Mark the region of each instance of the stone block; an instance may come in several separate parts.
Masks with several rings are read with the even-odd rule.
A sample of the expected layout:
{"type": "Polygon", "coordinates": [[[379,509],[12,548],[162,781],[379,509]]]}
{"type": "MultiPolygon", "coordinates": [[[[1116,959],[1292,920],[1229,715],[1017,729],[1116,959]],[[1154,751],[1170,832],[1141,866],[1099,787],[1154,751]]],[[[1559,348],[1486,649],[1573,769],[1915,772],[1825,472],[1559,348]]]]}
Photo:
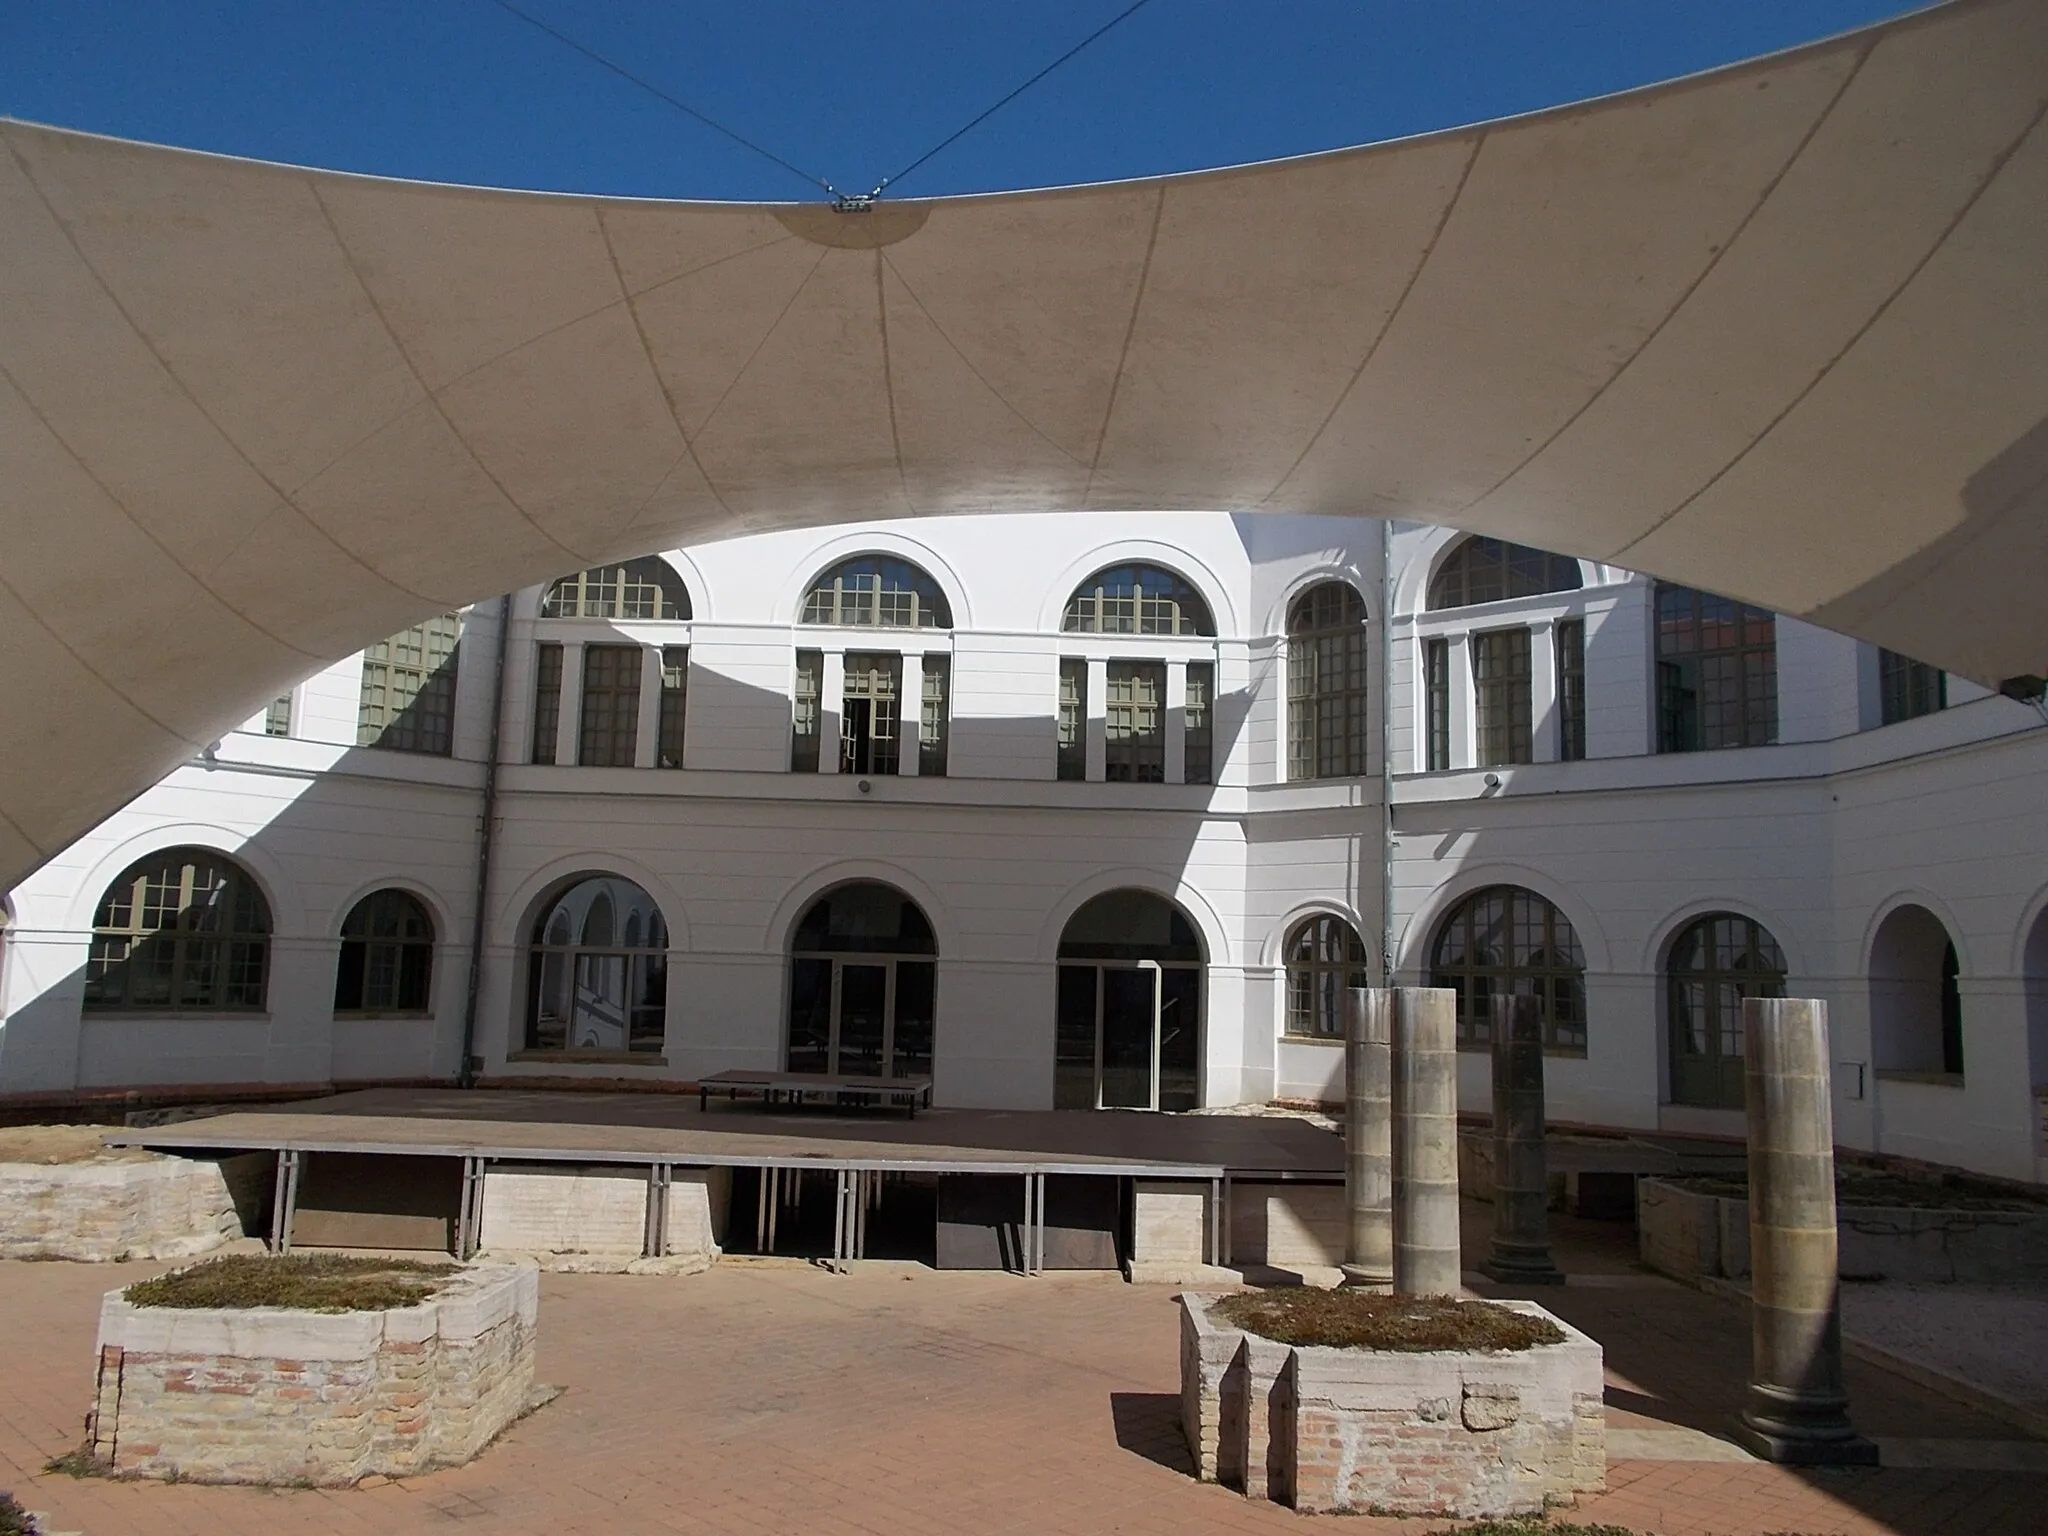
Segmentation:
{"type": "Polygon", "coordinates": [[[1233,1265],[1261,1265],[1284,1270],[1318,1270],[1342,1265],[1347,1225],[1342,1184],[1284,1183],[1236,1183],[1230,1191],[1231,1229],[1226,1260],[1233,1265]]]}
{"type": "Polygon", "coordinates": [[[235,1195],[263,1175],[250,1160],[268,1167],[272,1160],[266,1153],[223,1159],[159,1156],[55,1165],[0,1163],[0,1258],[56,1258],[95,1262],[129,1258],[184,1258],[206,1253],[245,1234],[235,1195]]]}
{"type": "Polygon", "coordinates": [[[405,1476],[469,1460],[532,1402],[538,1294],[534,1267],[492,1265],[462,1271],[426,1303],[387,1311],[323,1314],[273,1309],[158,1309],[132,1306],[116,1291],[104,1297],[100,1322],[98,1376],[88,1436],[94,1455],[113,1471],[141,1476],[219,1482],[349,1484],[369,1475],[405,1476]]]}
{"type": "Polygon", "coordinates": [[[645,1168],[504,1163],[490,1165],[484,1178],[479,1245],[490,1253],[533,1254],[567,1253],[639,1257],[645,1246],[648,1179],[645,1168]]]}

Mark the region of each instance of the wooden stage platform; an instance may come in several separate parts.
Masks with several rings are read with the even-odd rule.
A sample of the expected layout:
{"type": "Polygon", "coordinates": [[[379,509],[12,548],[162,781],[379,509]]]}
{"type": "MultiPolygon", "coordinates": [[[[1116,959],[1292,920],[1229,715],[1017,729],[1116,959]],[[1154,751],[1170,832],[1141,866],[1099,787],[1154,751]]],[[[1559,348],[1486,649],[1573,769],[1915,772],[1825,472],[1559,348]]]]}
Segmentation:
{"type": "Polygon", "coordinates": [[[260,1111],[240,1110],[166,1125],[109,1132],[109,1142],[165,1150],[328,1152],[648,1165],[861,1167],[940,1172],[1051,1172],[1187,1178],[1342,1179],[1342,1137],[1299,1119],[1272,1116],[1165,1115],[1136,1111],[1005,1111],[937,1108],[908,1121],[869,1111],[720,1102],[701,1110],[693,1095],[489,1089],[363,1090],[260,1111]]]}

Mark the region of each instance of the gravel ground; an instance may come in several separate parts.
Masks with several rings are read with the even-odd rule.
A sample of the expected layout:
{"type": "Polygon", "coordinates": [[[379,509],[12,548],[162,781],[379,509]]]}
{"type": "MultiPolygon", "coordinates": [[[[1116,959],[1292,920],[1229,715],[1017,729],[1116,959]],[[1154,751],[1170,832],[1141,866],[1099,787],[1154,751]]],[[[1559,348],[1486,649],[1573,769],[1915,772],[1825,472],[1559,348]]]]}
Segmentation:
{"type": "Polygon", "coordinates": [[[1848,1334],[1961,1378],[2048,1416],[2048,1290],[2030,1287],[1887,1283],[1843,1286],[1843,1325],[1848,1334]]]}

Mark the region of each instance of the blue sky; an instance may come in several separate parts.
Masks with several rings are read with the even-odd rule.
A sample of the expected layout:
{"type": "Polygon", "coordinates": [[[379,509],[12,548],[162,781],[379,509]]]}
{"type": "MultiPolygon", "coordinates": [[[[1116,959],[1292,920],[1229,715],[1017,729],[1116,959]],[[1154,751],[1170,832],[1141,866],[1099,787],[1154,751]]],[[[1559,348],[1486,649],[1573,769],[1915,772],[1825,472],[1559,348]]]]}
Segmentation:
{"type": "MultiPolygon", "coordinates": [[[[534,30],[487,0],[0,0],[0,114],[191,147],[391,176],[621,195],[778,200],[818,195],[784,169],[741,149],[534,30]]],[[[1903,0],[1152,0],[1095,45],[901,184],[903,195],[931,195],[1173,172],[1333,148],[1462,124],[1640,85],[1809,41],[1916,7],[1903,0]]],[[[1129,0],[810,0],[515,0],[521,7],[843,190],[864,190],[897,171],[1129,4],[1129,0]]]]}

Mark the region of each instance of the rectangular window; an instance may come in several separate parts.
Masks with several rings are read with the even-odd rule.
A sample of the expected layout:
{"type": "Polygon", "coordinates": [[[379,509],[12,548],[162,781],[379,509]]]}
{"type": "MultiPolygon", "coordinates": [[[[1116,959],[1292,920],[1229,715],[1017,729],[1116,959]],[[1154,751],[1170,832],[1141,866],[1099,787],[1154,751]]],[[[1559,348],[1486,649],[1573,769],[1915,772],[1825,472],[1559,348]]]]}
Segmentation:
{"type": "Polygon", "coordinates": [[[669,646],[662,649],[662,678],[658,728],[656,766],[664,768],[682,768],[684,759],[689,649],[684,646],[669,646]]]}
{"type": "Polygon", "coordinates": [[[452,612],[428,619],[368,648],[364,653],[359,708],[358,745],[437,755],[449,755],[452,745],[452,723],[461,619],[452,612]]]}
{"type": "Polygon", "coordinates": [[[1106,732],[1105,780],[1112,782],[1164,783],[1165,746],[1164,731],[1166,668],[1163,662],[1113,662],[1108,663],[1105,702],[1106,732]]]}
{"type": "Polygon", "coordinates": [[[1721,597],[1661,582],[1655,592],[1659,752],[1672,752],[1766,745],[1776,741],[1777,713],[1774,614],[1721,597]]]}
{"type": "Polygon", "coordinates": [[[815,772],[820,770],[821,708],[823,665],[822,652],[815,650],[798,650],[795,654],[795,676],[792,706],[791,772],[815,772]]]}
{"type": "Polygon", "coordinates": [[[1441,771],[1450,768],[1450,724],[1449,641],[1443,637],[1424,641],[1424,680],[1427,745],[1425,767],[1427,771],[1441,771]]]}
{"type": "Polygon", "coordinates": [[[1477,766],[1492,766],[1531,762],[1532,756],[1532,672],[1530,631],[1525,628],[1477,632],[1470,637],[1475,697],[1477,766]]]}
{"type": "Polygon", "coordinates": [[[274,737],[288,737],[291,733],[292,693],[286,692],[273,701],[266,709],[264,723],[264,734],[274,737]]]}
{"type": "Polygon", "coordinates": [[[1057,779],[1080,781],[1086,778],[1087,688],[1088,664],[1083,658],[1061,658],[1059,665],[1059,685],[1057,731],[1057,779]]]}
{"type": "Polygon", "coordinates": [[[893,653],[855,653],[845,655],[840,740],[842,773],[865,775],[894,775],[899,769],[902,656],[893,653]]]}
{"type": "Polygon", "coordinates": [[[584,766],[634,766],[643,658],[639,645],[585,645],[578,762],[584,766]]]}
{"type": "Polygon", "coordinates": [[[1367,773],[1367,670],[1369,653],[1366,630],[1361,622],[1335,631],[1289,637],[1287,659],[1288,701],[1288,779],[1292,781],[1358,776],[1367,773]]]}
{"type": "Polygon", "coordinates": [[[1215,678],[1215,665],[1211,662],[1192,662],[1187,665],[1183,734],[1184,782],[1191,784],[1207,784],[1212,782],[1213,767],[1212,760],[1215,678]]]}
{"type": "Polygon", "coordinates": [[[944,777],[947,771],[949,735],[950,687],[950,658],[943,655],[925,655],[922,667],[922,703],[920,720],[918,773],[922,777],[944,777]]]}
{"type": "Polygon", "coordinates": [[[1560,758],[1566,761],[1584,760],[1586,753],[1586,698],[1585,691],[1584,620],[1574,619],[1559,622],[1555,628],[1557,699],[1560,723],[1560,758]]]}
{"type": "Polygon", "coordinates": [[[563,670],[563,649],[559,643],[541,643],[538,648],[536,662],[533,737],[530,758],[534,764],[555,764],[557,757],[561,686],[563,670]]]}
{"type": "Polygon", "coordinates": [[[1942,710],[1946,705],[1946,675],[1943,671],[1889,650],[1880,650],[1879,662],[1882,723],[1888,725],[1942,710]]]}

